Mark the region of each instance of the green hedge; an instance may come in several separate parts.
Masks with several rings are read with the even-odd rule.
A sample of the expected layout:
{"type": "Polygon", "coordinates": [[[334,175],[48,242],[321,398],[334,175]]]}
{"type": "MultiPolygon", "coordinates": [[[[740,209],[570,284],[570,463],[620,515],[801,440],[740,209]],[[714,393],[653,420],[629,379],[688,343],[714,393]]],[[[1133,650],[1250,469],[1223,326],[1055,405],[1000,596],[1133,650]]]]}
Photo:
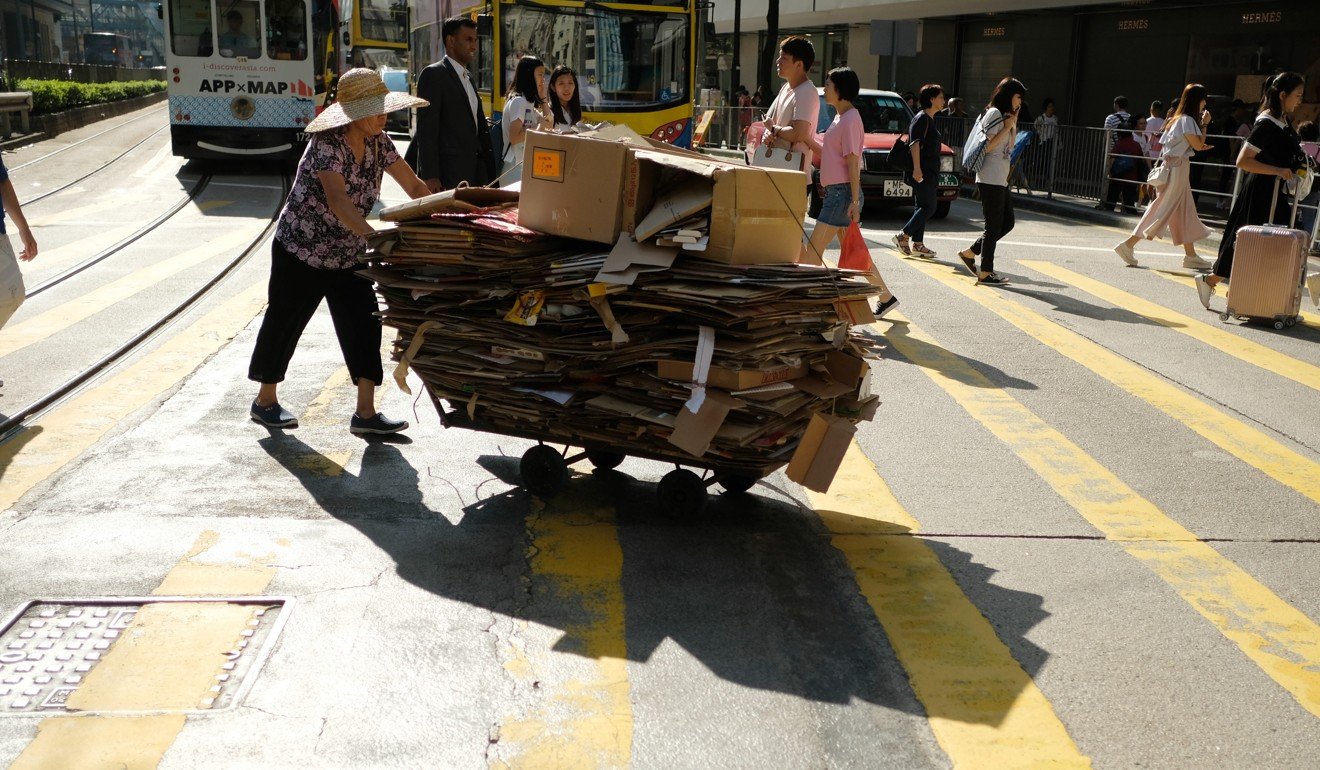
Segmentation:
{"type": "Polygon", "coordinates": [[[33,92],[33,114],[53,113],[88,105],[104,103],[142,96],[165,90],[166,86],[164,81],[151,80],[104,83],[83,83],[55,80],[20,79],[15,84],[16,90],[33,92]]]}

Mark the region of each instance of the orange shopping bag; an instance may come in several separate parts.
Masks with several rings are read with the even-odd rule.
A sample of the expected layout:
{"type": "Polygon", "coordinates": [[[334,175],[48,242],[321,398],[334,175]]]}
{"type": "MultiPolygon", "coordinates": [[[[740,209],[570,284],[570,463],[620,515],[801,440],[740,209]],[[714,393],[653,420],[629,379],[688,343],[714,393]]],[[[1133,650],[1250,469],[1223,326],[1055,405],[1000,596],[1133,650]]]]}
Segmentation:
{"type": "Polygon", "coordinates": [[[841,252],[838,264],[841,269],[848,269],[864,271],[873,271],[873,264],[871,256],[857,222],[851,222],[847,228],[842,240],[841,252]]]}

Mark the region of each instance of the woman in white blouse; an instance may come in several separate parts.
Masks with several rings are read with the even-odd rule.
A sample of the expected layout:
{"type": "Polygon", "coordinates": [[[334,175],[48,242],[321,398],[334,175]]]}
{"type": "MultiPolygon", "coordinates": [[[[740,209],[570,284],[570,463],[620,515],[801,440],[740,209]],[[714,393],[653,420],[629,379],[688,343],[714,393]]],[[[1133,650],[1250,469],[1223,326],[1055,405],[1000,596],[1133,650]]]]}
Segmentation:
{"type": "Polygon", "coordinates": [[[501,119],[505,147],[502,170],[499,180],[504,186],[520,180],[522,171],[521,167],[526,131],[531,129],[550,130],[553,126],[553,119],[548,102],[544,64],[538,57],[523,56],[519,61],[515,71],[513,85],[506,97],[501,119]]]}

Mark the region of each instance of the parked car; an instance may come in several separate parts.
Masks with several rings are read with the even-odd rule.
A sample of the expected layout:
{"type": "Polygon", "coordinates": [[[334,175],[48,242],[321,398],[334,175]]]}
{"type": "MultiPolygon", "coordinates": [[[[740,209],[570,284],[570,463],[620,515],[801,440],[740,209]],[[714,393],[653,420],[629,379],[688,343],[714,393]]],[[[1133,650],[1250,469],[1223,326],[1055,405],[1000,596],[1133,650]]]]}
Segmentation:
{"type": "MultiPolygon", "coordinates": [[[[406,69],[398,68],[382,67],[379,72],[386,87],[395,92],[410,93],[410,80],[406,69]]],[[[412,109],[391,111],[387,117],[386,132],[409,134],[412,109]]]]}
{"type": "MultiPolygon", "coordinates": [[[[888,164],[889,153],[896,138],[905,135],[913,115],[900,95],[893,92],[871,89],[862,89],[853,104],[862,119],[865,133],[861,170],[861,184],[867,205],[911,205],[913,192],[901,173],[888,164]]],[[[939,219],[946,217],[954,200],[959,196],[960,180],[956,172],[954,152],[949,146],[942,144],[936,210],[932,217],[939,219]]],[[[809,213],[814,219],[819,213],[823,198],[823,190],[819,180],[819,156],[813,159],[813,170],[809,213]]],[[[817,129],[819,140],[835,118],[835,110],[825,103],[823,89],[819,89],[820,107],[817,129]]]]}

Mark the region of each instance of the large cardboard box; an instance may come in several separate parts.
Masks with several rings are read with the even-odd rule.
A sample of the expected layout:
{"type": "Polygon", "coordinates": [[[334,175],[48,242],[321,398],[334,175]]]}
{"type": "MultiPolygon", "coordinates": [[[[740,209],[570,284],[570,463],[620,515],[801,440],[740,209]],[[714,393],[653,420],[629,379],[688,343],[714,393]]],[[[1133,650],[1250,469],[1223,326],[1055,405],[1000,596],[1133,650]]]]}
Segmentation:
{"type": "Polygon", "coordinates": [[[519,207],[519,224],[545,233],[609,244],[616,243],[621,230],[624,178],[629,162],[629,145],[568,134],[558,134],[529,131],[525,143],[519,207]]]}
{"type": "Polygon", "coordinates": [[[637,226],[648,219],[659,202],[663,203],[668,190],[681,197],[663,219],[678,221],[689,212],[688,208],[705,204],[694,193],[696,187],[708,185],[711,213],[708,245],[699,256],[731,264],[798,263],[804,236],[803,214],[806,210],[806,176],[802,172],[760,169],[707,158],[648,150],[633,149],[626,181],[623,218],[626,231],[637,233],[637,226]]]}

